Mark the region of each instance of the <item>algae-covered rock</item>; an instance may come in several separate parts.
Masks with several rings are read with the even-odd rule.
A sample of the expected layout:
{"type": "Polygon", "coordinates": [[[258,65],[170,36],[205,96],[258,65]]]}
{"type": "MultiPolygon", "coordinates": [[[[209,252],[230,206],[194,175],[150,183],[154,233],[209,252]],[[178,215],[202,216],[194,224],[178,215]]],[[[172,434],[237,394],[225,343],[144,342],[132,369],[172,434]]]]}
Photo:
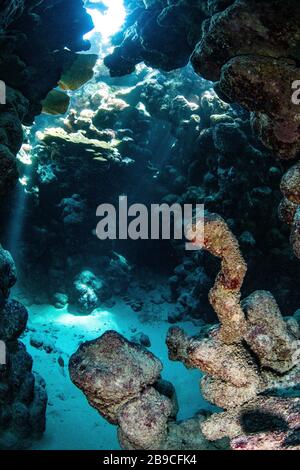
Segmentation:
{"type": "Polygon", "coordinates": [[[130,401],[139,397],[144,388],[156,382],[162,369],[162,364],[154,355],[140,346],[129,342],[115,331],[109,331],[96,340],[82,344],[76,353],[71,357],[69,367],[72,381],[84,392],[91,404],[107,419],[113,423],[117,423],[120,410],[130,401]]]}

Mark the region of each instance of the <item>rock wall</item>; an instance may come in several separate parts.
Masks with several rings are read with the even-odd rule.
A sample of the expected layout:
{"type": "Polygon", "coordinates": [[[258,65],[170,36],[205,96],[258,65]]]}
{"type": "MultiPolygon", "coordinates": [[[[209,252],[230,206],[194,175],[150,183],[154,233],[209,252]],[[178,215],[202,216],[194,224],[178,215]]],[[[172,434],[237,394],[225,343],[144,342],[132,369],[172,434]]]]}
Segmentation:
{"type": "MultiPolygon", "coordinates": [[[[192,50],[191,61],[196,72],[204,78],[215,82],[215,88],[220,97],[229,102],[239,103],[252,113],[252,128],[266,147],[272,151],[277,158],[281,159],[284,168],[289,166],[291,161],[299,159],[300,142],[299,105],[292,100],[293,92],[293,83],[299,80],[299,41],[300,33],[299,22],[300,6],[298,0],[263,2],[259,0],[217,0],[197,1],[191,6],[190,1],[178,0],[169,5],[168,1],[139,2],[129,2],[132,8],[123,32],[116,36],[114,52],[106,58],[105,62],[113,76],[132,72],[136,64],[142,61],[152,66],[167,70],[181,67],[187,63],[192,50]]],[[[289,206],[290,217],[285,217],[284,212],[280,212],[281,218],[291,225],[291,245],[295,254],[299,259],[299,203],[284,194],[284,207],[289,206]]]]}
{"type": "Polygon", "coordinates": [[[26,308],[18,302],[9,298],[10,290],[16,282],[16,268],[10,254],[0,246],[0,338],[5,346],[6,359],[0,365],[0,449],[19,449],[29,447],[33,439],[40,438],[45,430],[46,418],[47,394],[45,389],[46,385],[42,378],[32,372],[32,359],[24,345],[19,339],[26,327],[28,316],[26,308]]]}
{"type": "MultiPolygon", "coordinates": [[[[89,43],[82,39],[84,34],[92,28],[91,18],[85,13],[82,0],[31,0],[25,1],[3,0],[0,7],[0,78],[6,85],[6,103],[0,105],[0,204],[16,183],[18,175],[15,157],[21,147],[23,139],[23,125],[31,125],[34,119],[42,111],[42,101],[57,84],[60,79],[65,64],[76,51],[88,49],[89,43]]],[[[5,360],[0,366],[0,449],[18,449],[30,446],[32,439],[41,437],[45,429],[45,420],[47,397],[44,380],[32,373],[32,359],[19,339],[26,327],[28,312],[19,302],[9,299],[9,291],[16,281],[16,269],[10,254],[0,246],[0,340],[6,354],[5,360]]]]}

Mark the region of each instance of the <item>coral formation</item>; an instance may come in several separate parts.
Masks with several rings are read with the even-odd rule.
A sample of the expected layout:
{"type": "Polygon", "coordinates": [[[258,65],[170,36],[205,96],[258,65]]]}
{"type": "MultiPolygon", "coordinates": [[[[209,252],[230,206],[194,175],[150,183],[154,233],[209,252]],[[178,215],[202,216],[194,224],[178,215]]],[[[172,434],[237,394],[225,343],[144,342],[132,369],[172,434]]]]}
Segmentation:
{"type": "MultiPolygon", "coordinates": [[[[299,105],[292,99],[293,91],[292,85],[299,79],[299,55],[297,47],[299,40],[299,30],[297,22],[300,7],[298,0],[290,0],[286,3],[276,0],[271,4],[255,0],[216,1],[196,2],[192,9],[186,2],[177,0],[170,5],[166,2],[154,1],[149,5],[142,2],[137,9],[132,9],[132,2],[128,2],[130,14],[122,32],[115,39],[115,51],[104,60],[112,75],[123,75],[132,72],[136,63],[143,61],[152,66],[168,71],[185,65],[192,51],[191,61],[196,72],[204,78],[215,82],[215,89],[222,98],[229,102],[236,102],[252,112],[251,125],[265,146],[281,159],[288,160],[298,158],[300,129],[299,118],[299,105]],[[162,33],[181,46],[180,50],[168,47],[168,41],[157,42],[162,33]]],[[[291,235],[293,251],[299,258],[299,237],[296,220],[291,235]]]]}
{"type": "MultiPolygon", "coordinates": [[[[299,77],[299,0],[266,2],[255,0],[123,0],[128,14],[122,29],[106,44],[97,32],[92,37],[92,51],[101,54],[77,54],[90,48],[84,34],[94,27],[83,6],[105,12],[102,0],[2,0],[0,8],[0,80],[6,83],[6,103],[0,109],[0,158],[1,240],[18,259],[19,299],[27,305],[49,303],[72,322],[74,313],[92,316],[75,320],[92,323],[101,311],[123,301],[142,323],[157,316],[171,323],[189,319],[202,330],[192,339],[177,327],[171,329],[167,339],[170,358],[202,371],[201,390],[205,400],[225,410],[211,415],[207,411],[178,423],[178,405],[174,386],[161,378],[162,364],[146,347],[156,344],[152,336],[131,327],[128,332],[131,342],[112,330],[95,340],[81,345],[70,361],[71,380],[86,394],[89,402],[108,422],[117,425],[120,444],[125,449],[218,449],[230,447],[234,449],[299,449],[299,347],[300,333],[299,308],[299,289],[300,257],[300,224],[299,105],[292,100],[293,84],[299,77]],[[134,250],[130,241],[96,239],[96,205],[104,202],[116,205],[120,194],[128,196],[128,203],[204,204],[209,213],[205,213],[203,250],[186,253],[183,241],[135,241],[134,250]],[[14,193],[8,194],[20,175],[20,184],[14,193]],[[208,326],[218,317],[219,325],[208,326]]],[[[8,296],[17,279],[12,256],[0,247],[0,338],[7,346],[7,365],[0,367],[0,447],[22,448],[44,432],[46,399],[44,381],[32,374],[32,360],[19,339],[26,329],[28,314],[22,304],[8,296]]],[[[53,342],[31,328],[28,343],[42,353],[59,352],[53,342]]],[[[64,377],[64,360],[61,355],[57,362],[64,377]]]]}
{"type": "Polygon", "coordinates": [[[73,285],[73,289],[70,293],[70,302],[78,308],[80,312],[89,313],[98,306],[99,306],[101,297],[101,290],[103,290],[103,282],[95,276],[93,272],[87,271],[82,271],[74,280],[73,285]]]}
{"type": "MultiPolygon", "coordinates": [[[[299,118],[299,106],[292,99],[293,90],[292,85],[299,77],[297,44],[299,40],[299,30],[296,19],[299,14],[299,2],[291,0],[284,4],[278,1],[272,3],[272,8],[266,3],[255,0],[245,1],[237,0],[221,11],[212,16],[211,20],[207,22],[202,39],[197,46],[192,58],[192,62],[197,72],[207,79],[217,81],[216,89],[227,99],[239,103],[254,113],[252,117],[252,125],[264,144],[273,151],[275,155],[284,160],[291,160],[298,158],[300,149],[299,144],[300,129],[299,118]],[[238,22],[240,35],[236,36],[236,26],[238,22]]],[[[299,257],[299,237],[297,220],[294,222],[291,237],[292,247],[296,256],[299,257]]],[[[289,177],[293,182],[293,174],[297,171],[294,166],[284,177],[282,187],[284,196],[293,202],[292,198],[286,195],[286,187],[289,177]]]]}
{"type": "MultiPolygon", "coordinates": [[[[241,334],[232,335],[229,345],[222,333],[223,326],[204,331],[199,337],[190,338],[178,327],[170,329],[167,340],[170,359],[184,362],[187,367],[199,368],[206,374],[201,381],[202,394],[208,401],[226,410],[224,413],[216,414],[200,425],[204,435],[210,440],[230,437],[232,449],[249,449],[257,444],[257,448],[296,448],[300,448],[296,437],[299,420],[299,399],[278,397],[273,399],[274,391],[299,385],[300,343],[297,336],[298,326],[294,332],[282,317],[275,300],[269,292],[257,291],[238,304],[243,321],[241,334]],[[243,421],[248,416],[249,429],[243,421]],[[250,435],[260,432],[263,434],[255,436],[250,435]],[[263,394],[271,397],[262,398],[263,394]]],[[[231,270],[238,273],[241,262],[240,255],[234,238],[234,250],[232,250],[232,236],[224,221],[217,216],[208,215],[204,222],[204,240],[203,247],[218,256],[222,255],[226,259],[227,249],[233,254],[231,270]],[[212,219],[219,230],[210,229],[212,219]]],[[[235,334],[235,309],[229,310],[225,292],[216,308],[222,322],[224,318],[218,309],[223,310],[228,325],[232,327],[235,334]]],[[[217,283],[226,280],[226,276],[221,274],[217,279],[217,283]]],[[[235,285],[228,284],[228,293],[232,288],[234,293],[235,285]]]]}
{"type": "MultiPolygon", "coordinates": [[[[218,316],[221,324],[220,339],[227,344],[234,343],[238,340],[243,337],[245,330],[245,320],[240,303],[240,291],[246,272],[246,264],[240,252],[237,241],[223,219],[217,215],[213,214],[209,214],[198,222],[198,226],[192,227],[192,232],[191,236],[199,230],[204,223],[204,237],[203,248],[215,256],[221,258],[221,270],[217,277],[215,284],[209,294],[209,299],[211,304],[218,316]]],[[[202,247],[202,243],[198,248],[202,247]]],[[[197,245],[197,242],[193,244],[197,245]]]]}
{"type": "Polygon", "coordinates": [[[41,377],[32,373],[32,359],[22,342],[18,339],[26,327],[28,316],[27,310],[17,301],[8,299],[10,291],[16,281],[16,271],[14,263],[9,253],[0,246],[0,280],[1,284],[0,321],[0,338],[6,345],[6,363],[0,365],[0,402],[1,406],[0,427],[0,449],[17,449],[28,447],[33,439],[40,438],[45,430],[45,417],[47,401],[47,396],[45,388],[45,383],[41,377]]]}
{"type": "Polygon", "coordinates": [[[152,354],[141,347],[129,342],[115,332],[107,332],[100,338],[92,342],[83,344],[79,349],[76,354],[71,357],[69,368],[72,381],[85,393],[91,405],[95,407],[103,416],[111,422],[119,425],[119,438],[125,448],[157,448],[167,435],[167,422],[173,408],[171,400],[155,389],[155,384],[159,379],[162,368],[162,364],[152,354]]]}
{"type": "Polygon", "coordinates": [[[283,158],[292,158],[296,156],[299,150],[298,143],[299,129],[297,120],[298,108],[292,101],[292,84],[300,74],[296,64],[298,59],[296,46],[299,34],[296,18],[299,13],[299,5],[297,1],[290,0],[285,4],[279,1],[273,2],[271,9],[267,3],[254,0],[243,1],[236,0],[226,7],[214,14],[211,19],[205,25],[203,37],[197,46],[192,58],[192,62],[197,72],[206,79],[218,81],[217,87],[223,95],[257,113],[255,117],[256,125],[260,130],[260,134],[265,144],[271,147],[275,153],[283,158]],[[236,34],[236,24],[239,24],[239,35],[236,34]]]}
{"type": "MultiPolygon", "coordinates": [[[[23,254],[19,270],[24,285],[30,279],[29,290],[37,303],[50,300],[57,291],[69,296],[72,285],[65,280],[73,279],[82,270],[87,268],[103,279],[114,292],[125,293],[130,280],[124,264],[111,283],[105,257],[114,258],[110,241],[100,245],[96,238],[89,235],[95,230],[95,204],[104,200],[116,205],[119,194],[128,194],[129,201],[175,203],[203,203],[212,212],[221,210],[223,216],[234,230],[241,244],[249,269],[244,288],[246,294],[260,287],[271,289],[275,281],[284,288],[277,293],[280,307],[285,306],[289,315],[299,306],[296,281],[300,267],[290,256],[285,227],[278,222],[273,200],[279,204],[281,194],[277,188],[283,173],[279,164],[273,162],[271,154],[263,149],[252,135],[248,113],[233,107],[218,98],[211,85],[196,76],[191,67],[167,74],[151,71],[143,67],[133,76],[118,80],[118,86],[106,75],[98,63],[95,80],[73,99],[71,112],[63,119],[38,130],[36,142],[34,132],[29,137],[32,148],[28,153],[32,161],[30,177],[26,187],[27,223],[24,231],[23,254]],[[101,251],[101,262],[95,263],[93,253],[101,251]],[[45,213],[51,203],[51,224],[45,213]],[[257,217],[263,217],[266,224],[256,224],[257,217]],[[37,281],[31,279],[34,271],[37,281]]],[[[213,320],[215,316],[207,301],[207,291],[212,285],[216,269],[214,261],[200,253],[187,256],[179,243],[162,244],[158,241],[152,245],[154,256],[149,257],[149,240],[146,249],[141,241],[135,242],[135,250],[115,240],[113,251],[122,252],[131,265],[152,263],[156,259],[164,259],[165,264],[173,262],[174,275],[170,277],[171,298],[176,304],[170,312],[170,321],[189,316],[213,320]]],[[[21,155],[18,163],[21,175],[26,174],[28,166],[21,155]]]]}
{"type": "Polygon", "coordinates": [[[300,164],[299,162],[286,172],[281,181],[281,185],[280,187],[284,197],[279,208],[279,218],[286,223],[291,226],[291,234],[290,239],[294,254],[300,259],[300,225],[299,221],[300,219],[299,215],[300,199],[300,170],[299,172],[300,164]]]}
{"type": "Polygon", "coordinates": [[[180,0],[170,3],[157,0],[150,3],[141,1],[135,2],[126,0],[125,4],[128,11],[128,16],[123,31],[119,32],[114,41],[116,46],[113,53],[105,58],[105,64],[110,70],[111,76],[121,76],[133,72],[137,64],[143,61],[154,67],[169,71],[186,65],[193,50],[199,38],[201,30],[200,26],[205,17],[204,2],[198,0],[191,5],[187,0],[180,0]],[[174,44],[178,45],[175,52],[174,44]]]}
{"type": "Polygon", "coordinates": [[[83,391],[91,405],[97,409],[108,421],[118,426],[118,438],[123,449],[213,449],[217,447],[204,439],[199,427],[200,418],[191,419],[181,423],[175,421],[178,410],[175,388],[169,383],[161,379],[162,363],[151,353],[144,348],[128,341],[115,331],[108,331],[101,337],[91,342],[83,343],[71,358],[69,364],[70,376],[75,385],[83,391]]]}
{"type": "Polygon", "coordinates": [[[0,32],[6,29],[9,24],[18,16],[23,12],[24,6],[24,1],[26,0],[3,0],[0,15],[0,32]]]}
{"type": "MultiPolygon", "coordinates": [[[[203,415],[183,423],[176,423],[177,401],[172,386],[162,386],[160,376],[162,365],[152,354],[139,345],[129,342],[115,331],[107,332],[99,339],[83,344],[71,358],[69,367],[72,380],[86,395],[90,403],[107,419],[118,426],[118,435],[122,447],[128,449],[166,449],[181,448],[177,440],[181,435],[181,428],[190,429],[198,423],[198,440],[201,436],[201,448],[210,448],[209,441],[218,441],[218,449],[225,445],[222,439],[229,438],[232,449],[298,449],[297,429],[299,422],[299,398],[285,397],[282,390],[299,386],[300,338],[298,325],[296,319],[284,320],[272,295],[265,291],[256,291],[240,304],[239,292],[245,273],[245,265],[236,240],[221,217],[213,214],[206,214],[204,222],[204,248],[222,260],[222,268],[209,298],[220,316],[221,326],[202,329],[199,336],[190,338],[178,327],[170,329],[167,339],[170,359],[180,361],[190,368],[198,368],[206,374],[201,380],[201,388],[204,398],[226,411],[214,414],[206,420],[203,415]],[[223,294],[216,305],[214,294],[223,288],[223,294]]],[[[195,437],[192,431],[186,438],[186,449],[196,444],[195,437]]],[[[200,227],[193,227],[194,232],[200,227]]]]}
{"type": "Polygon", "coordinates": [[[38,0],[31,0],[27,2],[14,0],[5,0],[0,7],[0,43],[1,47],[0,60],[0,79],[5,82],[7,93],[7,104],[1,109],[0,136],[0,196],[6,195],[16,182],[17,176],[16,161],[14,157],[21,147],[23,137],[22,124],[31,125],[36,115],[40,114],[42,107],[42,102],[50,91],[56,87],[62,75],[64,68],[69,69],[70,57],[76,58],[76,51],[89,49],[89,43],[82,39],[84,33],[92,28],[91,20],[84,10],[82,0],[65,0],[57,2],[52,2],[48,5],[38,0]],[[59,30],[60,34],[55,33],[59,30]]]}

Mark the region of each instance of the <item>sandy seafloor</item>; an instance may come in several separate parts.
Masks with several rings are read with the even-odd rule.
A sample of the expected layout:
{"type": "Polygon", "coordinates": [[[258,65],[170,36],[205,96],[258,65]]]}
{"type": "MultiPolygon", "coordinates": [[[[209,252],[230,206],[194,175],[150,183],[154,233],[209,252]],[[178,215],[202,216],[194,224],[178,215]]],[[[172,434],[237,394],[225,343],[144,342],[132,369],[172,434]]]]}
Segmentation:
{"type": "MultiPolygon", "coordinates": [[[[59,310],[50,305],[32,305],[27,307],[30,315],[26,334],[22,338],[34,360],[33,370],[42,375],[46,382],[49,399],[47,414],[47,428],[43,438],[34,444],[32,448],[38,450],[116,450],[120,449],[117,439],[117,432],[116,427],[106,422],[88,403],[82,392],[73,385],[68,374],[68,361],[71,354],[75,352],[81,342],[97,338],[107,330],[114,329],[129,339],[135,332],[142,332],[149,336],[151,343],[150,350],[163,361],[164,367],[162,377],[172,382],[176,388],[180,408],[178,419],[185,419],[191,417],[201,409],[210,407],[201,397],[199,387],[200,372],[196,370],[188,370],[180,363],[169,361],[165,341],[167,330],[171,325],[167,321],[168,312],[172,306],[166,302],[148,309],[147,313],[142,312],[135,312],[124,302],[119,300],[113,307],[96,309],[91,315],[78,315],[68,312],[68,307],[59,310]],[[52,352],[48,353],[30,345],[30,339],[32,335],[40,337],[52,352]],[[59,365],[58,360],[61,355],[65,364],[64,369],[59,365]]],[[[191,335],[196,334],[199,328],[190,322],[177,323],[191,335]]]]}

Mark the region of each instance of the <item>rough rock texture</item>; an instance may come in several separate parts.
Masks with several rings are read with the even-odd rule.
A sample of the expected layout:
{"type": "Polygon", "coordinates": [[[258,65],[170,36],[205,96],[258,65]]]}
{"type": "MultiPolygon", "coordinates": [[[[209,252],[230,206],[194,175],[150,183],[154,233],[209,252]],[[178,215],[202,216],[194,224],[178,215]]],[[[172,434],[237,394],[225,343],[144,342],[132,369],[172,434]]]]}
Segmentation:
{"type": "MultiPolygon", "coordinates": [[[[192,230],[196,233],[204,224],[204,240],[200,244],[198,248],[202,247],[215,256],[221,259],[221,270],[217,277],[214,285],[209,294],[209,299],[212,306],[218,315],[221,325],[220,336],[222,341],[228,344],[236,342],[243,336],[245,329],[245,319],[240,304],[240,291],[246,272],[246,264],[240,252],[237,240],[229,229],[224,220],[219,216],[215,214],[208,214],[199,223],[199,227],[193,227],[192,230]]],[[[196,247],[199,242],[194,242],[196,247]]]]}
{"type": "Polygon", "coordinates": [[[282,178],[280,188],[282,192],[286,199],[295,204],[300,206],[300,162],[289,169],[282,178]]]}
{"type": "Polygon", "coordinates": [[[15,156],[22,144],[23,134],[22,126],[21,124],[28,110],[28,100],[19,92],[7,87],[6,90],[6,104],[0,106],[0,197],[2,197],[9,192],[12,188],[18,176],[15,156]]]}
{"type": "Polygon", "coordinates": [[[298,206],[293,222],[291,230],[291,234],[290,239],[293,250],[293,251],[297,257],[298,258],[300,259],[300,207],[298,206]]]}
{"type": "MultiPolygon", "coordinates": [[[[168,70],[180,67],[186,64],[189,50],[194,49],[191,60],[196,72],[206,79],[216,82],[215,89],[222,98],[229,102],[238,103],[253,113],[251,121],[252,127],[265,146],[281,159],[288,161],[299,158],[300,146],[300,132],[299,105],[291,99],[295,89],[293,85],[299,78],[299,45],[300,31],[298,19],[300,12],[299,0],[276,1],[271,2],[256,0],[216,0],[198,1],[188,10],[188,2],[182,0],[174,1],[171,6],[167,1],[156,0],[150,3],[127,1],[130,13],[122,32],[115,37],[115,51],[104,60],[112,75],[122,75],[133,72],[135,64],[143,61],[152,66],[168,70]],[[169,39],[174,47],[169,47],[169,39]],[[133,9],[133,2],[137,8],[133,9]]],[[[296,220],[291,235],[292,247],[296,256],[300,256],[298,224],[296,220]]]]}
{"type": "Polygon", "coordinates": [[[217,88],[222,95],[256,112],[255,123],[263,142],[284,158],[291,158],[299,152],[299,134],[298,107],[292,103],[292,84],[299,76],[297,44],[299,40],[299,26],[297,20],[300,9],[298,0],[263,2],[258,0],[196,1],[192,6],[185,0],[174,1],[171,5],[166,1],[157,0],[147,4],[140,2],[127,2],[129,14],[123,31],[115,37],[115,51],[104,60],[112,75],[122,75],[133,72],[135,64],[143,61],[155,67],[169,70],[185,66],[193,49],[192,62],[196,71],[204,78],[218,82],[217,88]]]}
{"type": "MultiPolygon", "coordinates": [[[[130,202],[140,201],[148,206],[149,201],[185,204],[203,203],[210,212],[221,213],[240,242],[249,268],[243,291],[244,296],[263,286],[267,290],[272,290],[274,284],[282,286],[277,295],[277,301],[287,314],[292,314],[300,302],[297,280],[300,274],[300,264],[290,256],[288,228],[278,220],[276,208],[281,199],[279,184],[283,171],[280,165],[252,134],[248,112],[237,106],[231,106],[220,99],[213,90],[210,83],[197,76],[190,65],[175,72],[163,73],[140,66],[135,74],[121,78],[110,79],[107,71],[99,61],[95,71],[95,78],[73,96],[71,109],[59,128],[46,118],[26,136],[31,145],[24,144],[18,158],[20,177],[27,176],[25,225],[21,242],[22,258],[18,264],[19,279],[34,303],[52,302],[54,293],[60,292],[70,297],[73,279],[86,267],[104,281],[107,294],[112,291],[122,294],[128,289],[130,279],[123,266],[111,276],[107,273],[107,257],[111,257],[111,264],[116,264],[109,241],[102,244],[89,234],[95,230],[95,202],[106,201],[117,206],[119,194],[127,194],[130,202]],[[266,223],[258,225],[257,220],[262,218],[266,223]],[[93,254],[101,251],[101,260],[93,254]],[[32,165],[25,165],[30,157],[32,165]],[[39,140],[35,141],[36,129],[39,140]],[[47,217],[51,207],[51,218],[47,217]]],[[[124,255],[130,266],[141,265],[153,266],[162,263],[175,272],[170,278],[172,300],[177,303],[170,311],[170,318],[176,319],[191,316],[215,322],[215,314],[207,299],[207,292],[214,282],[217,263],[211,256],[196,252],[192,256],[183,251],[179,242],[135,241],[134,246],[116,240],[113,250],[124,255]]],[[[141,276],[134,266],[130,275],[141,276]]]]}
{"type": "Polygon", "coordinates": [[[199,429],[200,423],[203,417],[196,417],[185,422],[175,422],[178,407],[175,389],[169,382],[163,381],[160,377],[162,366],[161,362],[151,353],[144,348],[128,341],[115,331],[109,331],[96,340],[82,344],[76,353],[71,357],[69,365],[71,379],[85,394],[90,404],[94,407],[110,422],[118,425],[118,438],[123,449],[217,449],[218,445],[208,443],[199,429]]]}
{"type": "MultiPolygon", "coordinates": [[[[228,411],[214,415],[201,425],[202,432],[209,440],[220,439],[224,437],[239,438],[231,442],[233,448],[258,448],[265,448],[269,445],[275,448],[299,448],[299,441],[294,434],[295,428],[299,427],[299,401],[292,398],[284,399],[284,388],[291,389],[299,387],[300,372],[300,345],[298,333],[298,325],[294,328],[294,322],[285,322],[274,298],[269,292],[256,291],[242,302],[241,314],[244,320],[241,334],[235,336],[235,342],[226,343],[227,337],[221,334],[223,326],[206,330],[198,337],[190,338],[179,328],[170,328],[167,340],[170,359],[182,361],[187,367],[196,367],[206,374],[201,381],[201,389],[204,397],[210,402],[228,411]],[[265,423],[268,427],[263,435],[250,436],[260,432],[259,426],[265,423]],[[241,416],[251,415],[242,430],[241,416]],[[261,394],[270,395],[278,394],[277,398],[260,398],[261,394]],[[266,420],[266,414],[272,415],[266,420]],[[277,422],[277,428],[273,428],[277,422]]],[[[232,242],[232,236],[223,237],[219,235],[215,239],[218,243],[219,252],[226,253],[232,242]]],[[[205,222],[204,241],[203,247],[216,255],[216,250],[211,250],[207,240],[210,236],[209,226],[205,222]]],[[[219,305],[221,309],[227,310],[226,299],[224,303],[219,305]]],[[[223,231],[230,232],[223,221],[223,231]]],[[[226,316],[229,325],[231,316],[226,316]]],[[[217,312],[221,320],[223,315],[217,312]]],[[[239,252],[236,245],[235,251],[239,252]]]]}
{"type": "Polygon", "coordinates": [[[70,302],[75,305],[78,310],[83,313],[90,313],[99,305],[101,298],[101,290],[103,290],[103,285],[102,281],[95,276],[92,272],[85,270],[76,277],[73,282],[73,288],[70,294],[70,302]]]}
{"type": "MultiPolygon", "coordinates": [[[[252,119],[252,126],[263,143],[273,151],[275,155],[284,160],[292,160],[299,157],[300,147],[300,134],[299,105],[292,100],[293,90],[293,83],[299,79],[299,47],[300,29],[297,19],[300,13],[300,6],[297,0],[266,2],[255,0],[236,0],[215,14],[205,23],[202,39],[196,47],[192,60],[195,70],[203,77],[217,82],[216,89],[222,96],[232,102],[237,102],[254,113],[252,119]]],[[[284,196],[292,202],[295,202],[296,192],[294,186],[297,164],[283,179],[282,188],[284,196]],[[291,190],[287,189],[290,178],[291,190]],[[295,194],[293,198],[291,191],[295,194]]],[[[292,247],[296,257],[300,256],[298,223],[296,219],[292,228],[291,241],[292,247]]],[[[291,222],[289,216],[287,222],[291,222]]]]}
{"type": "Polygon", "coordinates": [[[284,198],[279,208],[279,216],[281,220],[291,226],[291,234],[290,239],[293,251],[296,256],[300,259],[300,163],[298,162],[286,172],[282,179],[280,188],[284,196],[284,198]]]}
{"type": "Polygon", "coordinates": [[[205,17],[205,6],[203,0],[197,0],[192,3],[187,0],[178,0],[171,2],[156,0],[152,2],[134,1],[126,0],[125,4],[129,12],[123,31],[117,34],[114,41],[116,46],[112,54],[105,58],[105,62],[112,76],[121,76],[133,72],[136,64],[143,61],[151,66],[165,70],[172,70],[186,65],[195,46],[200,37],[201,29],[201,24],[205,17]]]}
{"type": "Polygon", "coordinates": [[[180,422],[171,421],[168,425],[168,433],[166,441],[162,444],[161,450],[173,450],[177,451],[182,450],[227,450],[228,446],[226,440],[219,440],[216,442],[208,442],[201,430],[200,426],[205,418],[200,413],[199,416],[180,422]]]}
{"type": "Polygon", "coordinates": [[[131,401],[124,407],[120,411],[118,419],[120,424],[118,436],[122,447],[129,449],[158,449],[166,439],[167,435],[167,423],[172,411],[172,404],[170,400],[151,387],[141,393],[139,397],[131,401]]]}
{"type": "Polygon", "coordinates": [[[35,376],[32,372],[32,358],[27,352],[24,345],[17,339],[25,330],[28,316],[27,311],[20,303],[14,300],[8,300],[9,292],[16,280],[16,271],[11,255],[0,246],[0,280],[2,300],[0,304],[0,340],[4,341],[6,349],[6,363],[0,365],[0,449],[18,449],[29,446],[32,440],[41,437],[45,429],[45,418],[47,399],[44,381],[39,376],[35,376]]]}
{"type": "Polygon", "coordinates": [[[299,3],[295,0],[290,0],[283,4],[280,0],[271,3],[255,0],[236,0],[224,10],[215,14],[205,25],[202,39],[197,46],[192,58],[193,65],[198,73],[209,80],[218,81],[217,88],[231,100],[241,103],[249,109],[258,113],[256,117],[262,140],[278,154],[284,158],[293,158],[299,150],[299,122],[297,121],[298,107],[292,103],[292,84],[299,76],[299,70],[296,65],[299,58],[296,47],[300,34],[297,19],[299,12],[299,3]]]}
{"type": "Polygon", "coordinates": [[[272,369],[274,371],[283,374],[292,369],[295,364],[295,354],[299,346],[295,340],[293,341],[290,333],[274,298],[269,292],[263,291],[256,291],[244,300],[242,305],[246,315],[247,321],[247,330],[244,337],[251,349],[259,358],[261,366],[272,369]]]}
{"type": "Polygon", "coordinates": [[[219,413],[214,415],[201,425],[202,430],[208,439],[213,440],[220,439],[224,437],[230,437],[231,441],[231,446],[233,450],[299,450],[300,446],[299,442],[300,402],[300,398],[291,398],[287,399],[272,397],[261,397],[244,405],[240,408],[234,409],[225,413],[219,413]]]}
{"type": "Polygon", "coordinates": [[[120,443],[126,448],[157,448],[161,441],[165,439],[168,419],[172,412],[172,401],[153,388],[159,378],[162,367],[161,362],[145,349],[135,344],[129,342],[115,331],[109,331],[97,340],[83,344],[70,360],[69,367],[72,381],[85,393],[91,405],[95,407],[104,417],[114,424],[119,424],[120,443]]]}
{"type": "Polygon", "coordinates": [[[16,282],[16,268],[12,258],[9,252],[3,249],[0,244],[0,306],[2,307],[4,302],[8,297],[10,290],[16,282]]]}
{"type": "Polygon", "coordinates": [[[133,398],[137,398],[145,387],[151,385],[156,382],[162,369],[162,364],[152,354],[133,343],[130,343],[117,333],[113,331],[109,331],[97,340],[83,344],[75,355],[73,355],[70,361],[70,371],[72,379],[76,385],[83,389],[91,403],[112,422],[116,422],[120,407],[121,407],[133,398]],[[96,364],[98,364],[98,369],[94,369],[96,364]]]}

